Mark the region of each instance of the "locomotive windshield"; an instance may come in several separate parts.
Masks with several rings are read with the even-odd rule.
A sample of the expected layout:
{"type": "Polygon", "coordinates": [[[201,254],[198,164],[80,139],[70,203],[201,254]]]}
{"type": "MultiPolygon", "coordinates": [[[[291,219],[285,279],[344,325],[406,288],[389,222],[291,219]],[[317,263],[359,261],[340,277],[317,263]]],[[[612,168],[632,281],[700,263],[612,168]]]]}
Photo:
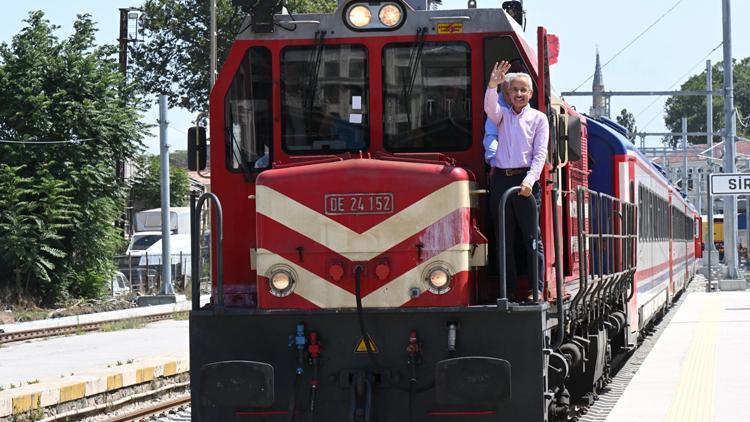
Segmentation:
{"type": "Polygon", "coordinates": [[[282,103],[282,145],[285,151],[292,153],[313,153],[362,150],[367,148],[369,135],[368,118],[368,91],[366,49],[357,45],[317,45],[300,47],[290,47],[283,50],[281,59],[282,103]]]}
{"type": "Polygon", "coordinates": [[[428,151],[463,150],[471,145],[471,112],[470,51],[468,45],[461,43],[428,43],[398,44],[386,46],[383,51],[384,109],[383,113],[384,141],[387,148],[396,151],[428,151]]]}

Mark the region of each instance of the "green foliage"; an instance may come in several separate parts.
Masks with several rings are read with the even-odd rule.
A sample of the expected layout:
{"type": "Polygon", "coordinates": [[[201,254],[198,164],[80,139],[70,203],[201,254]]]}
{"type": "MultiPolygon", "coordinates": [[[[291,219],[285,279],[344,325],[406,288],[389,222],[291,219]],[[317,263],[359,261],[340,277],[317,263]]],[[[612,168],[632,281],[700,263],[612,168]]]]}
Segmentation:
{"type": "MultiPolygon", "coordinates": [[[[132,61],[134,66],[131,70],[135,80],[140,82],[146,93],[167,93],[170,106],[178,106],[193,112],[206,110],[208,102],[210,65],[210,42],[209,33],[210,23],[209,2],[205,0],[145,0],[142,6],[144,13],[139,38],[145,39],[132,48],[132,61]]],[[[232,6],[231,0],[217,0],[217,65],[219,69],[226,58],[236,34],[245,28],[245,12],[232,6]]],[[[336,9],[337,0],[295,0],[287,2],[287,9],[294,13],[330,12],[336,9]]]]}
{"type": "MultiPolygon", "coordinates": [[[[160,174],[161,168],[160,161],[160,157],[155,155],[143,155],[136,160],[136,165],[139,169],[139,173],[132,189],[132,197],[136,200],[144,201],[144,208],[158,208],[161,206],[160,183],[160,174]]],[[[186,171],[182,168],[174,166],[170,166],[170,206],[187,206],[190,186],[189,179],[186,171]]]]}
{"type": "MultiPolygon", "coordinates": [[[[706,101],[704,96],[690,96],[678,97],[674,96],[668,99],[665,105],[665,125],[673,132],[682,132],[681,117],[687,117],[688,132],[706,132],[706,101]]],[[[734,95],[735,107],[739,109],[743,116],[750,115],[750,57],[734,63],[734,95]]],[[[723,61],[713,65],[712,71],[713,75],[713,91],[719,95],[713,95],[713,124],[714,130],[724,127],[724,107],[723,90],[723,61]]],[[[700,74],[692,76],[681,86],[681,90],[706,90],[706,74],[705,70],[700,74]]],[[[750,129],[737,125],[737,136],[750,136],[750,129]]],[[[671,137],[664,141],[675,148],[680,141],[679,137],[671,137]]],[[[688,140],[692,143],[707,143],[706,137],[692,137],[688,140]]]]}
{"type": "Polygon", "coordinates": [[[635,136],[636,136],[637,128],[634,115],[624,108],[621,111],[620,115],[616,116],[617,123],[621,125],[627,129],[629,133],[629,138],[631,142],[634,142],[635,136]]]}
{"type": "Polygon", "coordinates": [[[23,144],[0,144],[0,190],[4,193],[0,205],[0,288],[4,285],[22,294],[32,295],[47,303],[59,301],[68,295],[96,296],[102,291],[113,270],[112,257],[121,237],[114,224],[123,211],[124,186],[114,173],[116,163],[131,159],[139,153],[146,129],[140,121],[140,107],[132,87],[125,85],[115,60],[117,49],[112,45],[98,46],[94,44],[95,28],[89,15],[79,16],[74,24],[75,33],[65,40],[54,36],[55,27],[38,11],[29,14],[25,27],[13,39],[10,45],[0,44],[0,135],[0,139],[27,142],[23,144]],[[84,138],[87,142],[47,144],[38,141],[65,141],[84,138]]]}

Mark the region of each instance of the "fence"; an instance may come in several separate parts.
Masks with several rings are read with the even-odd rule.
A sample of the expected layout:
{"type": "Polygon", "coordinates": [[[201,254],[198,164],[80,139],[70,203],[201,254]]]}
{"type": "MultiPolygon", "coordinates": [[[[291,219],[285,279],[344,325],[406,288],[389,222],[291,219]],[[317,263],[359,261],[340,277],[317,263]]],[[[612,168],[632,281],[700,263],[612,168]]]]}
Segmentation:
{"type": "MultiPolygon", "coordinates": [[[[163,263],[161,254],[153,254],[143,253],[118,255],[114,257],[117,268],[125,277],[127,286],[131,291],[146,294],[156,293],[160,291],[163,283],[162,276],[162,269],[163,263]]],[[[169,265],[171,265],[172,284],[176,291],[189,294],[189,284],[192,280],[191,267],[191,254],[181,252],[169,256],[169,265]]],[[[200,278],[201,284],[209,279],[209,246],[201,246],[201,273],[200,278]]]]}

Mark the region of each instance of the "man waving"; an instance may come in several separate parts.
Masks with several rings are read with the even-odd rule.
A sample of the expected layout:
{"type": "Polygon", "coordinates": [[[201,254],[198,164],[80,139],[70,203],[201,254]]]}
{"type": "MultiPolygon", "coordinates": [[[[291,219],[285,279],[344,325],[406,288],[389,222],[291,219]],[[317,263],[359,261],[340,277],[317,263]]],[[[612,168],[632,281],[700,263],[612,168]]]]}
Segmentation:
{"type": "Polygon", "coordinates": [[[527,268],[533,266],[533,254],[539,254],[539,290],[543,290],[544,266],[544,254],[541,242],[537,245],[533,238],[534,226],[538,226],[538,221],[533,221],[531,203],[528,199],[516,196],[509,199],[504,222],[498,221],[498,207],[502,194],[511,187],[520,186],[519,196],[527,197],[532,194],[539,212],[541,196],[538,180],[546,160],[549,126],[545,114],[530,107],[529,103],[533,94],[532,80],[527,73],[507,73],[511,65],[506,61],[501,61],[493,67],[484,101],[484,109],[491,122],[497,126],[499,137],[494,159],[490,161],[494,167],[490,183],[490,203],[494,221],[498,224],[505,224],[506,228],[505,250],[506,258],[506,269],[509,295],[513,296],[516,290],[516,264],[514,254],[516,242],[520,241],[528,253],[527,268]],[[497,86],[507,82],[510,108],[501,107],[498,103],[497,86]],[[517,239],[515,235],[515,226],[520,230],[521,238],[517,239]]]}

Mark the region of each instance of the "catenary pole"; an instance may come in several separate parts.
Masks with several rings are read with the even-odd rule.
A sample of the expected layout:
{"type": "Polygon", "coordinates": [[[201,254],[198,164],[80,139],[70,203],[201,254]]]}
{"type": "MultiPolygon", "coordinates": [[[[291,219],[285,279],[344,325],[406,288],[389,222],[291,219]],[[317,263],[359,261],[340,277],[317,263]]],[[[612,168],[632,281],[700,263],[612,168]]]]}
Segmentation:
{"type": "Polygon", "coordinates": [[[169,147],[167,137],[168,122],[167,119],[167,99],[166,95],[160,95],[159,100],[160,151],[161,167],[160,179],[161,187],[161,207],[162,251],[162,288],[161,293],[165,295],[174,295],[174,290],[171,281],[171,250],[170,239],[171,235],[170,206],[169,153],[169,147]]]}
{"type": "MultiPolygon", "coordinates": [[[[731,28],[731,13],[730,0],[722,0],[723,31],[724,100],[725,128],[724,139],[725,152],[724,167],[724,173],[736,173],[735,156],[735,139],[736,131],[734,111],[733,84],[733,70],[731,28]]],[[[724,216],[725,258],[729,279],[739,279],[737,244],[737,196],[725,196],[724,216]]]]}
{"type": "MultiPolygon", "coordinates": [[[[706,109],[707,121],[706,119],[707,145],[711,159],[709,159],[707,164],[709,174],[714,165],[713,160],[714,155],[713,144],[713,94],[708,94],[706,98],[706,109]]],[[[713,87],[712,64],[711,60],[706,60],[706,90],[713,92],[713,87]]],[[[708,223],[710,235],[710,241],[706,246],[705,250],[709,254],[716,252],[716,248],[713,239],[713,221],[712,216],[709,216],[710,219],[708,223]]],[[[710,194],[710,189],[705,189],[710,195],[706,198],[709,202],[714,201],[710,194]]],[[[707,173],[706,179],[707,187],[710,180],[707,173]]]]}
{"type": "Polygon", "coordinates": [[[683,161],[683,173],[682,178],[683,182],[682,185],[684,191],[687,196],[689,192],[688,164],[688,147],[687,124],[687,118],[683,117],[681,120],[682,126],[682,139],[683,161]]]}

